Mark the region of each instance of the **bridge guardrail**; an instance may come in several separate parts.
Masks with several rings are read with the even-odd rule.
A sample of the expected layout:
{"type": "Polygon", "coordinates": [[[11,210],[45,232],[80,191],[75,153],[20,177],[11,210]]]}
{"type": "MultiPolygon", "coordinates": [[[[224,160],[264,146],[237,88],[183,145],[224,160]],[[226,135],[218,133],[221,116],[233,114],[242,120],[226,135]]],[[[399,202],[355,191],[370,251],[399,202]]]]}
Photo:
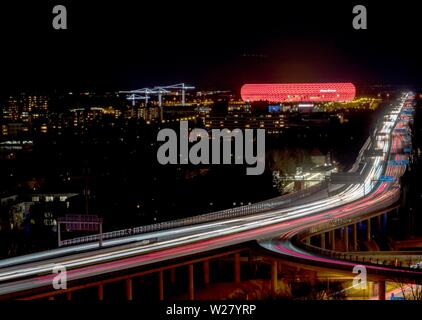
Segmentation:
{"type": "MultiPolygon", "coordinates": [[[[250,215],[264,212],[289,203],[293,200],[296,200],[304,198],[314,194],[327,188],[327,182],[322,183],[303,190],[291,194],[283,195],[278,197],[253,204],[223,210],[201,215],[153,224],[103,233],[101,238],[104,240],[145,233],[165,230],[219,220],[222,220],[250,215]]],[[[100,235],[90,235],[90,236],[68,239],[61,242],[62,246],[91,242],[95,241],[99,241],[100,235]]]]}
{"type": "Polygon", "coordinates": [[[420,270],[422,266],[420,265],[421,259],[417,258],[410,260],[404,260],[396,261],[385,259],[376,258],[360,255],[354,252],[341,252],[325,249],[301,242],[294,244],[309,252],[311,252],[321,255],[319,256],[329,257],[334,259],[343,260],[359,264],[363,263],[373,265],[382,265],[392,267],[399,269],[415,269],[416,264],[420,270]]]}

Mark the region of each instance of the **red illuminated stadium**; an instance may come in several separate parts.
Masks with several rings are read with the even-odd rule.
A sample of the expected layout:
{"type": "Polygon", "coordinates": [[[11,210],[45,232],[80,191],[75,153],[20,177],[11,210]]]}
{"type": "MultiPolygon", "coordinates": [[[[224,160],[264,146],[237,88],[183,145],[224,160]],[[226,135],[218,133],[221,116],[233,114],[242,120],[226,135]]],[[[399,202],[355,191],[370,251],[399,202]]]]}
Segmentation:
{"type": "Polygon", "coordinates": [[[241,87],[241,96],[244,101],[248,101],[289,102],[318,102],[341,101],[350,101],[354,99],[356,92],[355,86],[351,83],[292,83],[288,84],[246,84],[241,87]]]}

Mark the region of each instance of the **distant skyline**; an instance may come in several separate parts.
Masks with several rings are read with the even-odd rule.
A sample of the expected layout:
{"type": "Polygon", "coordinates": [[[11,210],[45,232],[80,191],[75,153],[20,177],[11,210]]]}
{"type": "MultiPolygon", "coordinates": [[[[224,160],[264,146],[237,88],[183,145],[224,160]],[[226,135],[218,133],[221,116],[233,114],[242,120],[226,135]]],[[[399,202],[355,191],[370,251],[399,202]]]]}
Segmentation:
{"type": "Polygon", "coordinates": [[[0,68],[3,80],[2,92],[33,90],[114,90],[183,82],[209,88],[239,89],[245,82],[296,82],[351,81],[357,84],[391,83],[396,84],[422,84],[422,64],[419,57],[418,46],[420,28],[416,3],[408,1],[393,5],[359,2],[368,8],[368,30],[353,30],[352,25],[354,2],[335,4],[323,1],[315,3],[295,2],[288,4],[265,0],[258,3],[207,1],[196,4],[163,2],[154,4],[124,0],[114,3],[95,1],[60,1],[68,10],[68,30],[57,31],[51,28],[53,1],[39,4],[19,0],[10,5],[0,4],[0,33],[2,41],[2,57],[0,68]]]}

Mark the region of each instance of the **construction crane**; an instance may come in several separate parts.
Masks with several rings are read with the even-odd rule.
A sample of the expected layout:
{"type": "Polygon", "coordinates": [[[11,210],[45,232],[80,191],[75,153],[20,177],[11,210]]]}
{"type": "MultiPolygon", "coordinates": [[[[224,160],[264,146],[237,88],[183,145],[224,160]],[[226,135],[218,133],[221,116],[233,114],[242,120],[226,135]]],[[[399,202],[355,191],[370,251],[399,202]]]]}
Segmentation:
{"type": "Polygon", "coordinates": [[[119,91],[119,93],[128,94],[127,99],[132,101],[133,106],[136,100],[145,100],[145,105],[147,106],[151,94],[153,94],[157,93],[157,92],[149,88],[141,88],[143,89],[139,89],[127,91],[119,91]],[[142,94],[143,96],[140,95],[142,94]]]}
{"type": "Polygon", "coordinates": [[[166,92],[173,91],[170,89],[173,89],[180,90],[182,94],[182,106],[186,105],[185,104],[185,96],[186,90],[191,90],[196,88],[194,87],[185,85],[185,83],[180,83],[178,84],[166,86],[158,86],[153,89],[158,90],[170,90],[166,92]]]}
{"type": "Polygon", "coordinates": [[[146,104],[148,100],[149,99],[145,96],[142,96],[138,94],[135,93],[135,90],[131,91],[119,91],[119,93],[127,94],[126,97],[127,100],[132,101],[132,106],[135,106],[136,100],[146,100],[146,104]]]}
{"type": "Polygon", "coordinates": [[[160,88],[152,89],[146,88],[142,88],[144,89],[140,89],[128,91],[122,91],[118,92],[121,93],[128,94],[125,99],[132,101],[132,106],[134,106],[136,102],[136,100],[145,100],[145,106],[147,106],[151,94],[158,94],[158,103],[160,110],[160,120],[164,119],[163,118],[162,99],[162,95],[170,92],[168,91],[160,88]]]}
{"type": "Polygon", "coordinates": [[[135,100],[135,95],[143,95],[145,99],[145,104],[147,105],[151,95],[158,95],[158,103],[159,107],[162,107],[162,99],[163,95],[171,94],[173,90],[181,91],[182,95],[182,105],[185,105],[186,101],[185,102],[186,91],[189,90],[195,89],[195,87],[186,85],[185,83],[174,84],[176,85],[162,86],[156,86],[153,88],[145,88],[127,91],[119,91],[119,93],[128,94],[127,99],[132,101],[133,105],[135,100]]]}
{"type": "Polygon", "coordinates": [[[185,106],[185,95],[187,90],[195,89],[195,87],[185,85],[185,83],[174,84],[176,85],[162,86],[157,86],[153,88],[145,88],[133,90],[125,91],[118,91],[122,94],[126,94],[126,99],[133,102],[132,103],[133,108],[136,104],[136,100],[145,100],[145,106],[147,106],[151,95],[158,95],[158,105],[160,109],[160,120],[163,120],[163,112],[162,103],[163,103],[162,99],[163,95],[170,95],[174,90],[181,91],[182,95],[182,106],[185,106]]]}
{"type": "Polygon", "coordinates": [[[171,92],[161,87],[154,87],[151,92],[158,95],[158,104],[161,109],[162,106],[162,96],[170,93],[171,92]]]}

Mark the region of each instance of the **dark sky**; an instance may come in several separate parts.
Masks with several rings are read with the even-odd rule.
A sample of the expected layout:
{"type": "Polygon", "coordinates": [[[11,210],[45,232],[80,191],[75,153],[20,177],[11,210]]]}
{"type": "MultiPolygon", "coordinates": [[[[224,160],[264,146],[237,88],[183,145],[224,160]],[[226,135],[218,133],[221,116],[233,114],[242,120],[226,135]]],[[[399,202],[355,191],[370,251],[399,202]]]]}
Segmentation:
{"type": "Polygon", "coordinates": [[[378,2],[342,1],[335,3],[323,1],[293,1],[288,5],[282,0],[236,1],[150,1],[138,0],[100,1],[24,1],[16,0],[0,4],[1,63],[2,91],[69,89],[90,89],[113,90],[186,82],[205,88],[239,88],[244,82],[345,81],[366,84],[378,83],[411,84],[422,83],[422,59],[419,47],[422,40],[421,11],[415,1],[378,2]],[[68,11],[68,30],[55,30],[51,27],[52,9],[55,4],[65,4],[68,11]],[[352,7],[357,4],[365,4],[368,10],[368,30],[353,30],[352,25],[352,7]]]}

